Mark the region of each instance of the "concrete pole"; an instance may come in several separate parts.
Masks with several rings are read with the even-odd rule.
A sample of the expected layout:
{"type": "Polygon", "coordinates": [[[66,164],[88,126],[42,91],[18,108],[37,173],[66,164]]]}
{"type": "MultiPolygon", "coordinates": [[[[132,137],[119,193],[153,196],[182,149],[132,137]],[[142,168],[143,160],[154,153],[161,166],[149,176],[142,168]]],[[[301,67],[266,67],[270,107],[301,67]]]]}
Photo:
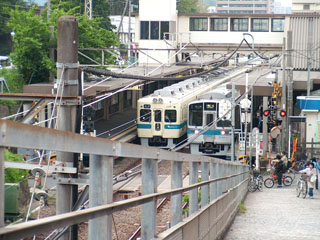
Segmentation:
{"type": "MultiPolygon", "coordinates": [[[[103,205],[108,204],[113,202],[113,157],[94,155],[90,155],[90,174],[90,178],[89,197],[90,203],[89,201],[90,208],[103,205]]],[[[89,240],[98,240],[103,239],[108,240],[112,240],[112,214],[110,214],[102,217],[96,218],[89,221],[89,240]]]]}
{"type": "MultiPolygon", "coordinates": [[[[263,144],[264,156],[267,157],[268,143],[268,134],[267,129],[268,129],[267,125],[268,119],[267,117],[263,116],[263,144]]],[[[269,97],[265,96],[263,98],[263,110],[267,110],[268,108],[268,98],[269,97]]]]}
{"type": "MultiPolygon", "coordinates": [[[[182,221],[182,194],[180,193],[171,196],[171,226],[173,226],[177,224],[182,221]]],[[[172,163],[171,188],[173,189],[180,188],[183,186],[182,175],[182,162],[175,161],[172,163]]]]}
{"type": "MultiPolygon", "coordinates": [[[[217,197],[217,182],[212,182],[214,183],[210,183],[210,202],[213,202],[217,197]]],[[[210,163],[210,179],[218,178],[217,177],[217,168],[218,164],[212,163],[210,163]]]]}
{"type": "MultiPolygon", "coordinates": [[[[283,38],[283,48],[282,71],[282,92],[281,105],[281,109],[286,110],[287,97],[287,93],[286,88],[287,90],[286,75],[286,38],[283,38]]],[[[282,120],[281,129],[282,129],[281,136],[281,151],[285,150],[286,149],[287,137],[287,123],[286,118],[285,116],[282,120]]]]}
{"type": "MultiPolygon", "coordinates": [[[[190,216],[198,210],[198,189],[196,188],[191,190],[190,191],[189,206],[189,210],[190,216]]],[[[198,183],[198,163],[196,162],[191,162],[190,165],[190,177],[189,181],[190,185],[198,183]]]]}
{"type": "Polygon", "coordinates": [[[131,0],[129,0],[128,3],[128,40],[129,56],[129,61],[131,65],[131,0]]]}
{"type": "Polygon", "coordinates": [[[0,199],[0,228],[3,227],[4,227],[4,200],[5,202],[4,193],[4,165],[5,157],[4,152],[5,148],[4,147],[0,147],[0,199]]]}
{"type": "MultiPolygon", "coordinates": [[[[57,59],[57,72],[58,80],[61,80],[64,85],[63,96],[77,96],[78,94],[78,52],[78,23],[76,18],[71,16],[64,16],[59,18],[58,23],[58,36],[57,59]]],[[[59,113],[57,120],[57,128],[64,131],[71,132],[75,131],[76,110],[76,106],[60,106],[59,113]]],[[[57,184],[57,193],[56,212],[59,214],[70,212],[72,208],[72,185],[57,184]]],[[[63,163],[67,166],[73,166],[73,153],[57,152],[57,163],[63,163]]],[[[57,174],[57,178],[66,178],[70,177],[68,174],[57,174]]],[[[70,230],[63,235],[61,239],[69,239],[70,234],[70,230]]],[[[57,94],[61,94],[61,86],[57,94]]]]}
{"type": "Polygon", "coordinates": [[[313,25],[313,19],[314,18],[310,17],[308,23],[308,41],[307,48],[308,52],[307,57],[308,55],[307,62],[308,75],[307,88],[307,96],[310,96],[312,86],[311,85],[311,75],[312,57],[311,58],[312,51],[311,53],[312,45],[313,25]]]}
{"type": "MultiPolygon", "coordinates": [[[[221,196],[222,195],[223,187],[223,181],[221,180],[219,181],[217,181],[217,197],[221,196]]],[[[223,166],[222,164],[218,164],[217,162],[216,166],[217,176],[216,174],[217,178],[219,178],[223,176],[222,170],[223,172],[223,166]]]]}
{"type": "MultiPolygon", "coordinates": [[[[142,205],[141,231],[142,240],[146,240],[153,239],[155,235],[156,231],[156,201],[152,201],[142,205]]],[[[157,160],[151,159],[142,159],[142,194],[145,195],[151,194],[157,192],[157,160]]]]}
{"type": "MultiPolygon", "coordinates": [[[[201,208],[203,208],[208,204],[209,196],[209,186],[207,185],[201,187],[201,208]]],[[[208,162],[204,162],[200,165],[202,165],[202,170],[201,175],[202,181],[208,181],[209,179],[209,164],[208,162]]]]}
{"type": "Polygon", "coordinates": [[[232,125],[232,134],[231,151],[231,161],[234,162],[235,160],[235,126],[235,106],[236,108],[235,99],[235,84],[236,83],[232,82],[232,109],[231,113],[232,125]]]}

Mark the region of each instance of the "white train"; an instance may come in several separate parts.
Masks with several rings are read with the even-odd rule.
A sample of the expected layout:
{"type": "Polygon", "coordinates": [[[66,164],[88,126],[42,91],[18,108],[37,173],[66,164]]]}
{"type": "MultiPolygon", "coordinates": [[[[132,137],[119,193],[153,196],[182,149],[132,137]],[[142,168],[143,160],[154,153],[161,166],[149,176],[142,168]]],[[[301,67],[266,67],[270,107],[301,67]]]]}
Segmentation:
{"type": "Polygon", "coordinates": [[[180,82],[156,91],[152,94],[141,98],[138,100],[137,113],[138,118],[137,127],[137,133],[142,145],[166,148],[172,148],[181,142],[187,135],[187,127],[188,105],[191,101],[195,100],[206,92],[211,90],[228,81],[234,77],[245,72],[245,69],[230,74],[230,76],[218,77],[213,80],[206,78],[194,78],[180,82]]]}
{"type": "MultiPolygon", "coordinates": [[[[192,138],[196,134],[209,127],[211,129],[200,135],[190,144],[190,152],[193,154],[219,156],[226,156],[231,147],[232,138],[231,111],[231,103],[232,91],[226,88],[226,84],[204,94],[198,100],[190,102],[188,109],[189,109],[188,118],[188,138],[192,138]],[[217,121],[220,117],[222,120],[217,121]]],[[[236,124],[235,128],[240,128],[239,117],[239,111],[236,107],[236,124]]],[[[240,95],[236,90],[236,98],[240,95]]]]}

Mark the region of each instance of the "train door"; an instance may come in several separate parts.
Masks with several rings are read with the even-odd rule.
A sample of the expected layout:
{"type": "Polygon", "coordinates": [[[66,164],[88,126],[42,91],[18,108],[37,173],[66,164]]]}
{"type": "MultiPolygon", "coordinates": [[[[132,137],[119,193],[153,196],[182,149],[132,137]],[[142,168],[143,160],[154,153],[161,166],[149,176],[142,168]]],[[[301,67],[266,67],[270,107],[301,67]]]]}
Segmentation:
{"type": "Polygon", "coordinates": [[[154,135],[162,135],[163,128],[162,119],[162,111],[160,110],[155,109],[153,112],[154,114],[153,113],[154,119],[153,118],[154,122],[154,126],[153,127],[154,135]]]}
{"type": "Polygon", "coordinates": [[[213,123],[217,118],[217,113],[214,111],[210,111],[212,112],[204,112],[205,126],[211,126],[213,123]]]}

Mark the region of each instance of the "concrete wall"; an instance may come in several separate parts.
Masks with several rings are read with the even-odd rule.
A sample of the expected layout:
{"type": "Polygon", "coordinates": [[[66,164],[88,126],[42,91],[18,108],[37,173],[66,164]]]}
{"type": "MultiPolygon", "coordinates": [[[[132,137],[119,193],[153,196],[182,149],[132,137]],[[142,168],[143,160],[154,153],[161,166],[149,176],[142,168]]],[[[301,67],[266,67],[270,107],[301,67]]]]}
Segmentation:
{"type": "Polygon", "coordinates": [[[142,22],[143,21],[176,21],[177,16],[176,7],[176,0],[160,0],[162,1],[156,0],[140,0],[139,3],[139,16],[142,22]]]}

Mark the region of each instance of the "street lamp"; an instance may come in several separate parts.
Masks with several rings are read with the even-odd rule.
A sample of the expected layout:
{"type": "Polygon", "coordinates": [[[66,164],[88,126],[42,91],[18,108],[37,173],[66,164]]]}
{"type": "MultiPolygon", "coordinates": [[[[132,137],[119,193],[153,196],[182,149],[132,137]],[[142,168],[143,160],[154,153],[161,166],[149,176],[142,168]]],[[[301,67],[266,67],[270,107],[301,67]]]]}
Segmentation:
{"type": "Polygon", "coordinates": [[[13,52],[14,49],[13,46],[14,45],[13,40],[16,34],[14,31],[12,31],[10,32],[12,44],[11,48],[11,52],[13,52]]]}

